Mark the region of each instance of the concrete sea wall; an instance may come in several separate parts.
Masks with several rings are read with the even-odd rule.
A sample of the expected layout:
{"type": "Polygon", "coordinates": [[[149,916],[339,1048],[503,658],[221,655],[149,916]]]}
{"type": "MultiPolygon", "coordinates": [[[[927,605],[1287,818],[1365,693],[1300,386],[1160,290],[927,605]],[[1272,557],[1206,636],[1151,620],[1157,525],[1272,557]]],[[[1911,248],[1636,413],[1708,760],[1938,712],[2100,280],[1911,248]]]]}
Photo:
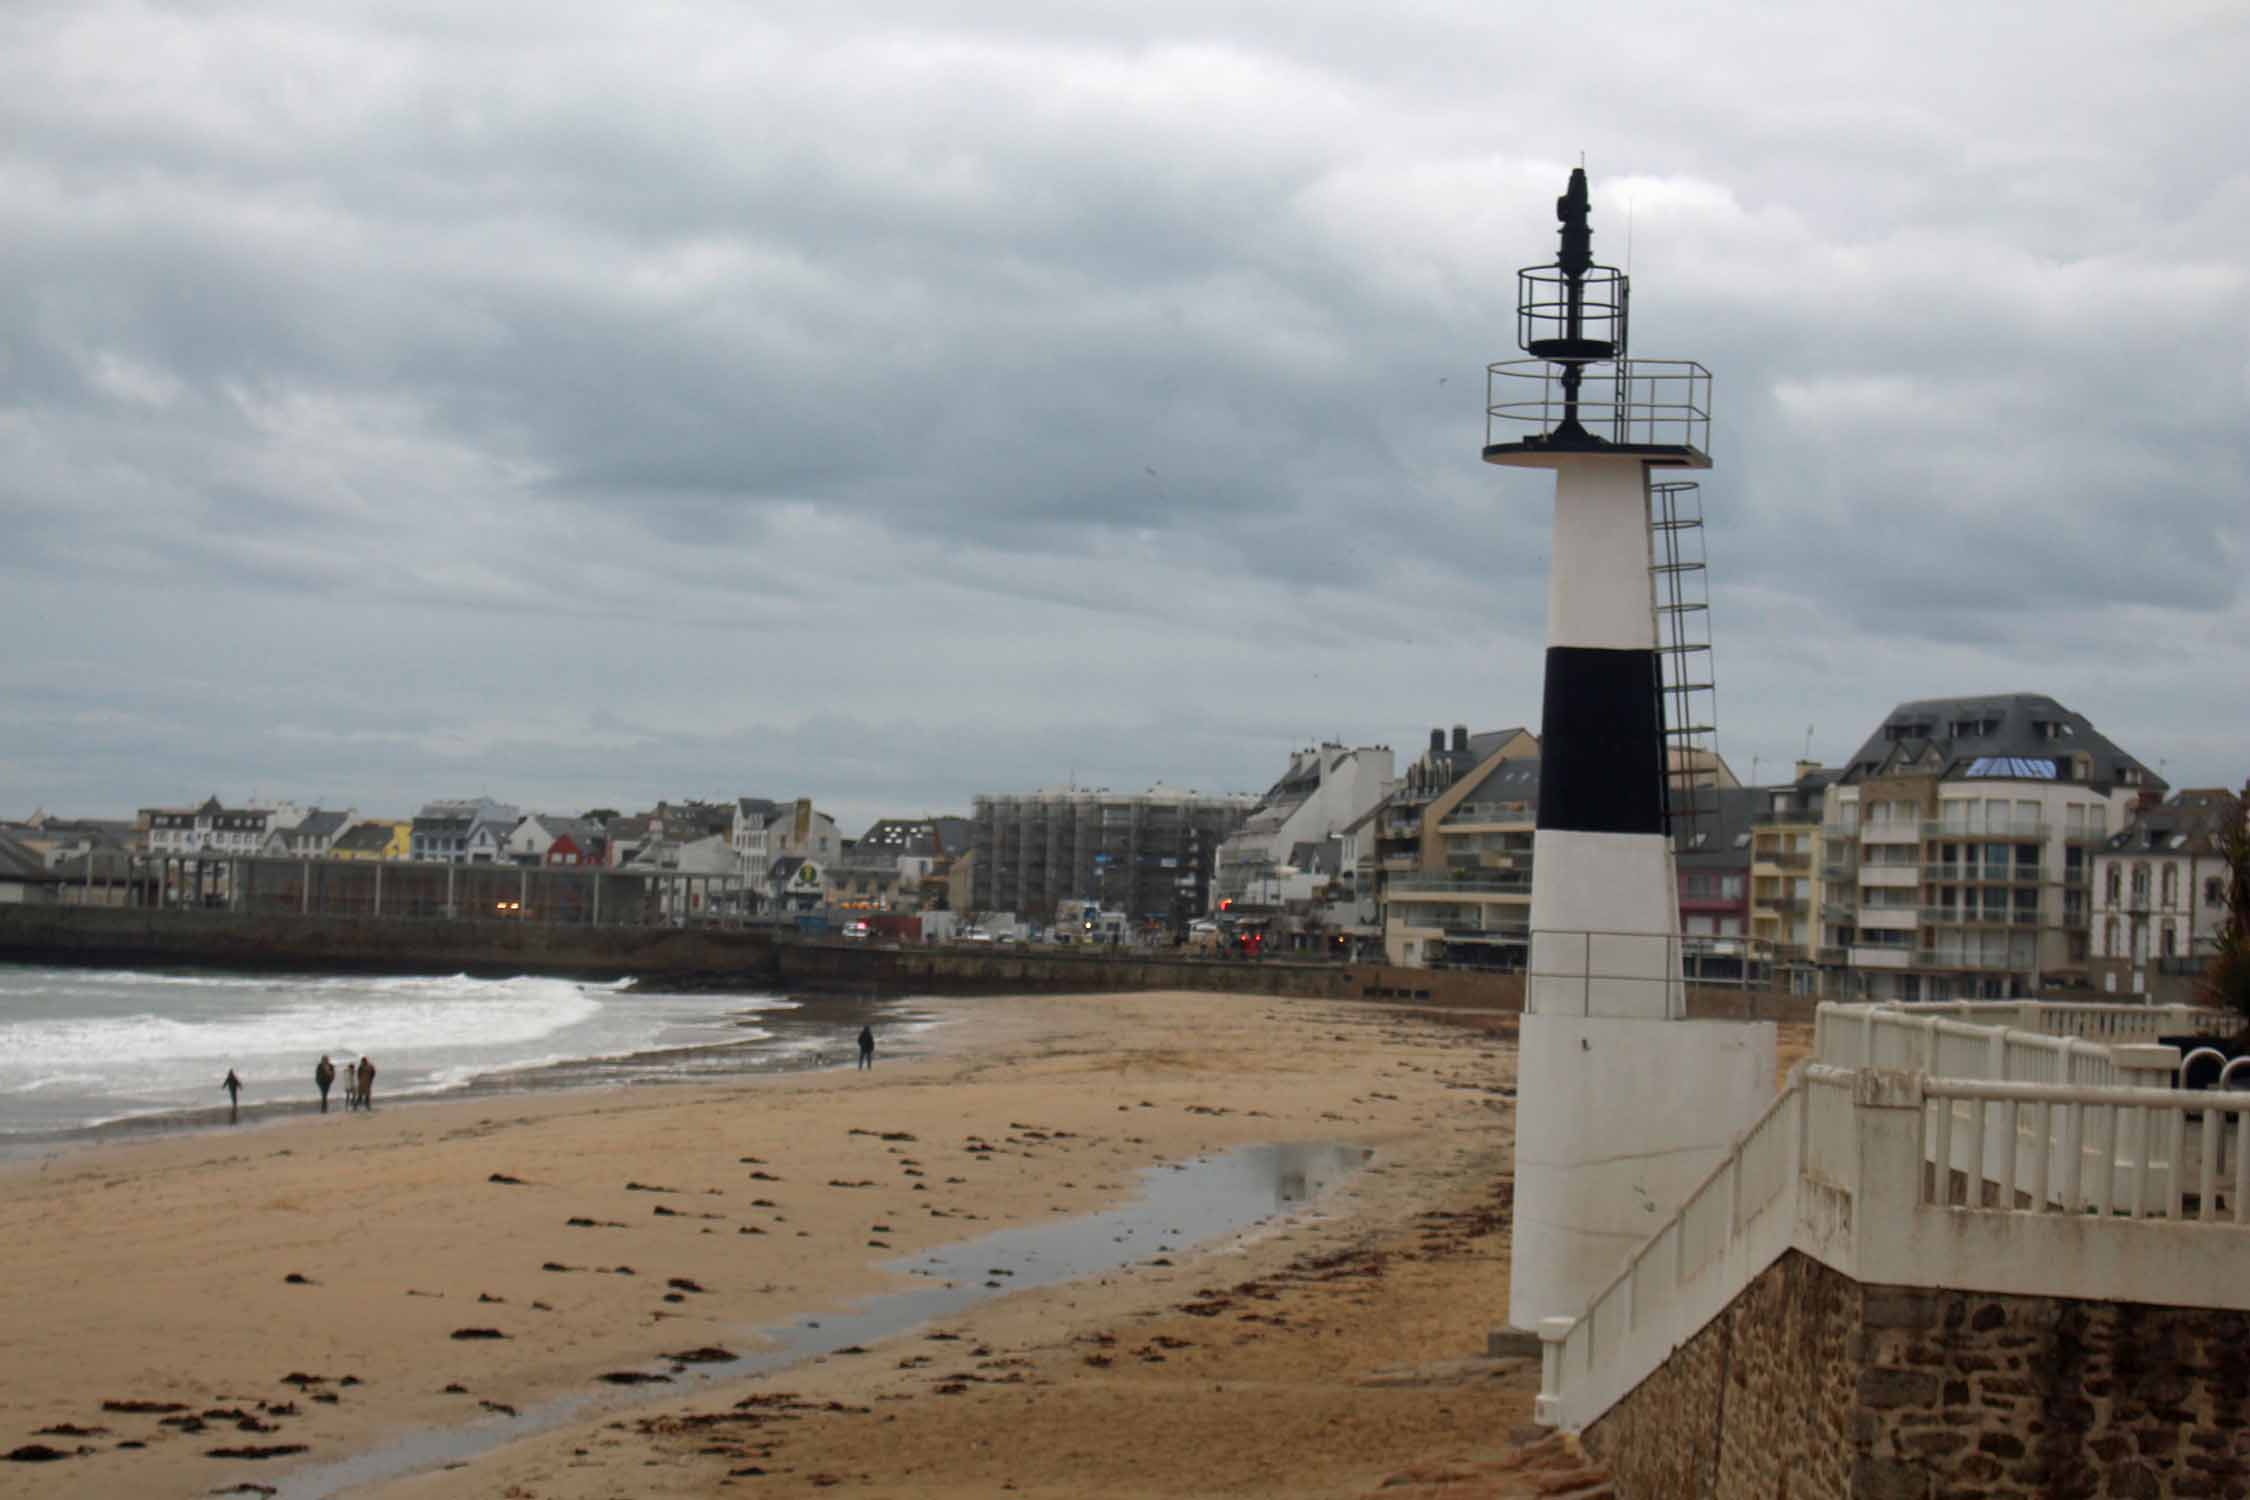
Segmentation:
{"type": "MultiPolygon", "coordinates": [[[[706,927],[554,925],[518,922],[56,906],[0,906],[0,960],[152,967],[198,965],[245,969],[503,974],[544,973],[591,979],[632,977],[673,986],[898,994],[1096,993],[1177,990],[1396,1002],[1443,1008],[1521,1012],[1522,976],[1323,962],[1195,958],[1160,950],[974,945],[927,947],[805,940],[769,931],[706,927]]],[[[1690,993],[1690,1012],[1701,1018],[1811,1020],[1811,999],[1699,988],[1690,993]]]]}

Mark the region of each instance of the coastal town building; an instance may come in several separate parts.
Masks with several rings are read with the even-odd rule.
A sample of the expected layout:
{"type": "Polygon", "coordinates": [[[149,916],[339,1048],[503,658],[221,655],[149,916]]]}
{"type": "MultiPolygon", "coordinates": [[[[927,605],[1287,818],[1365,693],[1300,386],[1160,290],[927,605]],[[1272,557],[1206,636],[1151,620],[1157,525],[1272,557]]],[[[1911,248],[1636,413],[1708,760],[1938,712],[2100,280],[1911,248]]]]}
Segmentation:
{"type": "Polygon", "coordinates": [[[2096,985],[2107,994],[2146,995],[2160,1003],[2195,1001],[2195,983],[2214,954],[2228,917],[2227,886],[2229,867],[2220,842],[2230,827],[2239,827],[2250,813],[2240,798],[2222,789],[2192,789],[2179,792],[2160,805],[2143,809],[2095,850],[2091,875],[2092,971],[2096,985]]]}
{"type": "Polygon", "coordinates": [[[535,813],[522,818],[508,834],[504,852],[509,863],[574,867],[598,865],[605,862],[604,838],[601,827],[587,818],[535,813]]]}
{"type": "Polygon", "coordinates": [[[1350,830],[1357,882],[1378,911],[1386,961],[1403,966],[1456,965],[1520,970],[1528,947],[1532,836],[1538,797],[1538,740],[1520,726],[1472,735],[1464,724],[1431,729],[1429,746],[1408,768],[1372,817],[1350,830]]]}
{"type": "Polygon", "coordinates": [[[2002,694],[1912,701],[1898,705],[1853,756],[1823,797],[1822,961],[1838,991],[1871,999],[1908,1001],[2029,996],[2055,985],[2085,986],[2092,981],[2089,890],[2094,856],[2137,811],[2162,799],[2163,782],[2079,715],[2043,694],[2002,694]]]}
{"type": "Polygon", "coordinates": [[[1693,982],[1736,984],[1762,979],[1751,939],[1754,817],[1767,800],[1764,789],[1733,786],[1705,787],[1696,817],[1674,831],[1676,877],[1678,882],[1683,972],[1693,982]]]}
{"type": "Polygon", "coordinates": [[[505,842],[522,815],[516,807],[482,796],[471,799],[442,800],[426,803],[412,821],[410,837],[410,859],[423,862],[504,863],[505,842]]]}
{"type": "Polygon", "coordinates": [[[1051,922],[1062,898],[1094,902],[1100,910],[1123,911],[1136,928],[1163,926],[1179,933],[1210,905],[1210,881],[1217,847],[1247,818],[1255,799],[1237,795],[1214,796],[1160,785],[1142,793],[1114,793],[1104,789],[1050,788],[1031,794],[981,794],[973,799],[973,876],[970,909],[979,913],[1009,913],[1039,924],[1051,922]]]}
{"type": "Polygon", "coordinates": [[[270,832],[293,828],[306,816],[307,810],[285,803],[269,808],[228,808],[214,795],[198,807],[185,809],[145,808],[140,813],[147,854],[180,856],[209,855],[248,855],[260,852],[270,832]]]}
{"type": "MultiPolygon", "coordinates": [[[[1759,789],[1760,805],[1751,817],[1750,934],[1754,960],[1773,987],[1802,995],[1821,992],[1816,950],[1820,934],[1821,863],[1828,855],[1821,843],[1822,810],[1826,791],[1840,773],[1810,761],[1798,761],[1792,783],[1759,789]]],[[[1835,852],[1838,860],[1849,861],[1846,845],[1835,852]]]]}
{"type": "MultiPolygon", "coordinates": [[[[1215,854],[1209,901],[1214,910],[1225,904],[1271,907],[1308,898],[1321,873],[1310,867],[1320,862],[1319,848],[1369,811],[1391,790],[1395,762],[1390,746],[1348,747],[1328,742],[1293,752],[1284,773],[1250,810],[1241,826],[1223,840],[1215,854]]],[[[1332,870],[1336,852],[1327,855],[1332,870]]]]}
{"type": "Polygon", "coordinates": [[[775,864],[783,858],[812,861],[817,871],[837,859],[843,843],[833,816],[818,811],[810,797],[784,802],[746,796],[728,804],[722,827],[730,848],[739,858],[744,875],[756,886],[766,886],[775,864]]]}
{"type": "Polygon", "coordinates": [[[327,851],[327,858],[345,860],[405,860],[411,857],[411,840],[412,822],[369,820],[355,824],[337,837],[327,851]]]}
{"type": "Polygon", "coordinates": [[[328,810],[315,808],[306,810],[294,824],[271,827],[259,852],[271,857],[323,858],[357,815],[356,809],[328,810]]]}
{"type": "Polygon", "coordinates": [[[56,902],[63,877],[49,867],[42,856],[16,839],[0,833],[0,905],[42,905],[56,902]]]}

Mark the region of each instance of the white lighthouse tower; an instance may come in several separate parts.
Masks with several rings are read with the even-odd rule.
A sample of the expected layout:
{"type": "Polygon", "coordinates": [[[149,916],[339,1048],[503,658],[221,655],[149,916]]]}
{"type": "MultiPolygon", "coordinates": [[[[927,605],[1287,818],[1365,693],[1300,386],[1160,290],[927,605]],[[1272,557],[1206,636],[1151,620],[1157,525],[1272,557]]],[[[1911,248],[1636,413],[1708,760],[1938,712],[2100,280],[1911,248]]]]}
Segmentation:
{"type": "Polygon", "coordinates": [[[1668,772],[1650,521],[1651,469],[1707,468],[1710,374],[1695,362],[1629,358],[1627,277],[1592,260],[1587,179],[1579,168],[1557,206],[1561,245],[1556,263],[1519,272],[1518,342],[1528,357],[1489,368],[1486,462],[1556,471],[1527,1000],[1520,1042],[1510,1322],[1521,1329],[1580,1313],[1768,1103],[1774,1090],[1774,1027],[1688,1020],[1667,796],[1685,780],[1668,772]]]}

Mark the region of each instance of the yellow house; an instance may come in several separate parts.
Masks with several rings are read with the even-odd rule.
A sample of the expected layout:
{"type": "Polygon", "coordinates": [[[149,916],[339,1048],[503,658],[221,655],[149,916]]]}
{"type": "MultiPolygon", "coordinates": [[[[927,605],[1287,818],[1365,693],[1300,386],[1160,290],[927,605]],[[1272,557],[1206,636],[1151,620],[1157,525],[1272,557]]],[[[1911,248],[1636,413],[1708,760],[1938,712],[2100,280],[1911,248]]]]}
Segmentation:
{"type": "Polygon", "coordinates": [[[361,822],[339,837],[328,853],[328,858],[344,860],[404,860],[409,856],[411,821],[378,821],[361,822]]]}

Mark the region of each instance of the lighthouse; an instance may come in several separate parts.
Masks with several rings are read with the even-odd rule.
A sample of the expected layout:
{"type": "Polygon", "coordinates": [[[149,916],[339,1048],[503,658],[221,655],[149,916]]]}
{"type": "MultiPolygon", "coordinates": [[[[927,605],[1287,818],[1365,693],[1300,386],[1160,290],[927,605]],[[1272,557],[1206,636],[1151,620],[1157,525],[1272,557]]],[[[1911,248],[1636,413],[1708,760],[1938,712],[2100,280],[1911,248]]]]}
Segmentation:
{"type": "Polygon", "coordinates": [[[1622,270],[1593,261],[1589,182],[1579,167],[1557,203],[1560,245],[1555,262],[1518,272],[1517,342],[1526,357],[1488,367],[1486,463],[1555,472],[1529,967],[1520,1037],[1510,1322],[1521,1328],[1580,1314],[1771,1100],[1774,1087],[1774,1026],[1688,1019],[1668,804],[1701,768],[1668,764],[1651,519],[1652,473],[1709,468],[1710,373],[1694,361],[1637,359],[1628,352],[1630,285],[1622,270]]]}

